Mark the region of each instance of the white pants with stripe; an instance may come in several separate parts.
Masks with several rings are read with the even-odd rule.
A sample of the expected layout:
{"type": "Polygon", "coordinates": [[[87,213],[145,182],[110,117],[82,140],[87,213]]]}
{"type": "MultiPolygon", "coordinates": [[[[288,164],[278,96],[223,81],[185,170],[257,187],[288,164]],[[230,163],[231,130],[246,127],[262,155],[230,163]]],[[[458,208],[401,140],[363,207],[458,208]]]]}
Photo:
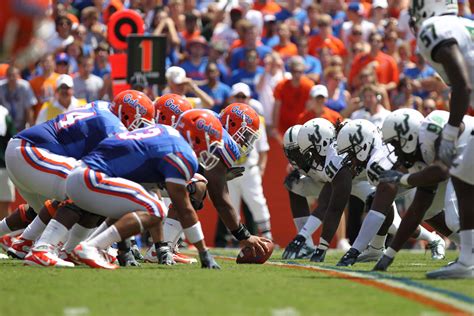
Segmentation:
{"type": "Polygon", "coordinates": [[[167,216],[168,210],[164,203],[160,200],[156,194],[149,192],[139,184],[123,178],[111,177],[103,173],[95,171],[82,164],[82,165],[74,169],[66,181],[66,191],[69,198],[79,207],[92,213],[103,216],[117,219],[128,213],[138,211],[145,211],[152,215],[164,218],[167,216]]]}
{"type": "Polygon", "coordinates": [[[256,223],[261,223],[270,220],[270,215],[266,199],[263,192],[262,184],[262,180],[258,166],[254,166],[245,170],[242,176],[228,182],[229,193],[233,205],[240,215],[241,202],[242,198],[247,205],[256,223]]]}
{"type": "Polygon", "coordinates": [[[24,140],[18,139],[11,139],[8,144],[5,154],[8,175],[17,188],[19,192],[32,208],[37,211],[40,210],[45,200],[50,199],[64,200],[66,197],[65,188],[66,178],[78,163],[76,159],[55,154],[45,149],[34,146],[24,140]]]}

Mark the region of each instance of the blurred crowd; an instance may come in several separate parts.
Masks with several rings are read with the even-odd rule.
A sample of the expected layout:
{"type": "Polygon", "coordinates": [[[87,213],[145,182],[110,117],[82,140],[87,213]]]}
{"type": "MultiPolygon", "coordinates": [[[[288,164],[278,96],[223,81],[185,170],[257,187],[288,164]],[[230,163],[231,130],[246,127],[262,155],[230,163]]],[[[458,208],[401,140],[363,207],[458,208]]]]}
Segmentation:
{"type": "MultiPolygon", "coordinates": [[[[107,23],[114,12],[126,9],[134,10],[141,15],[145,24],[145,34],[164,35],[167,39],[166,62],[166,86],[151,86],[143,75],[132,76],[131,88],[146,92],[153,99],[166,92],[187,96],[195,107],[208,108],[218,112],[232,101],[258,100],[261,104],[268,135],[281,141],[283,133],[289,127],[316,117],[322,117],[334,122],[348,118],[366,118],[377,124],[381,123],[388,112],[401,108],[415,108],[425,115],[436,109],[447,110],[450,90],[416,50],[416,40],[409,27],[408,0],[367,0],[355,1],[333,0],[241,0],[216,1],[203,0],[51,0],[48,17],[54,24],[54,31],[46,39],[45,52],[37,62],[20,69],[9,64],[8,58],[0,61],[0,102],[9,112],[16,131],[48,120],[63,112],[95,100],[113,100],[112,66],[109,55],[121,52],[113,49],[107,39],[107,23]],[[244,82],[248,87],[234,86],[244,82]]],[[[459,15],[473,19],[474,1],[459,0],[459,15]]]]}

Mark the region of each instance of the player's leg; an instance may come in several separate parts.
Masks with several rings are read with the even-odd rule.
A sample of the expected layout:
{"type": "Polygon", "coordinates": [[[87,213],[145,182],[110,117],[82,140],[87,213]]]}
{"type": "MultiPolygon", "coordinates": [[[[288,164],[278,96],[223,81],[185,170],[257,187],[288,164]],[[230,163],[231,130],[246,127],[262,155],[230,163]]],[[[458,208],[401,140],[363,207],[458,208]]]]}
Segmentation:
{"type": "Polygon", "coordinates": [[[340,266],[349,266],[354,264],[362,251],[366,249],[369,243],[377,233],[383,224],[387,215],[392,209],[392,204],[397,194],[397,187],[391,184],[382,183],[377,186],[375,195],[370,210],[364,220],[358,235],[354,243],[351,248],[340,260],[337,265],[340,266]]]}
{"type": "MultiPolygon", "coordinates": [[[[153,239],[157,242],[162,240],[163,236],[161,231],[162,221],[160,217],[152,215],[146,211],[138,211],[125,214],[114,224],[101,233],[89,240],[81,243],[75,248],[74,252],[75,256],[79,258],[81,262],[93,268],[115,269],[118,267],[104,260],[104,250],[111,246],[112,244],[128,238],[139,233],[142,233],[146,230],[151,230],[153,239]]],[[[161,246],[155,246],[158,250],[161,246]]]]}

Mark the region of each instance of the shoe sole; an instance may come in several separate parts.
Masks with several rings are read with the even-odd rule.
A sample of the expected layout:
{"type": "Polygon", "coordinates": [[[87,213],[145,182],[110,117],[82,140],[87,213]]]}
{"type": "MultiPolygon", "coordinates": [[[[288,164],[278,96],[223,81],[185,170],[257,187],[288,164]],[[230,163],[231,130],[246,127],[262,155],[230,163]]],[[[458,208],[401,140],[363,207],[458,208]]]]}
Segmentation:
{"type": "Polygon", "coordinates": [[[377,262],[383,254],[382,252],[379,256],[370,256],[364,257],[360,259],[359,260],[360,256],[358,257],[357,262],[377,262]]]}
{"type": "Polygon", "coordinates": [[[11,248],[9,248],[7,252],[7,254],[11,257],[15,259],[22,260],[24,260],[27,254],[26,252],[24,255],[19,255],[20,252],[18,252],[15,250],[11,248]]]}

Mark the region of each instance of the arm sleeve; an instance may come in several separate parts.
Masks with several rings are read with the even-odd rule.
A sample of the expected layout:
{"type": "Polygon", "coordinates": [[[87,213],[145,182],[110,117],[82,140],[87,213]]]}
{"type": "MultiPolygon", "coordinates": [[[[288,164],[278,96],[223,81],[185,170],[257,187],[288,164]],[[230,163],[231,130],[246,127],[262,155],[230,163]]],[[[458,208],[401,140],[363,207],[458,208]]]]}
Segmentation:
{"type": "Polygon", "coordinates": [[[188,155],[178,152],[175,153],[171,153],[165,156],[162,161],[160,165],[160,169],[164,176],[166,182],[170,182],[178,184],[186,185],[186,182],[190,180],[198,168],[197,159],[189,159],[188,155]]]}

